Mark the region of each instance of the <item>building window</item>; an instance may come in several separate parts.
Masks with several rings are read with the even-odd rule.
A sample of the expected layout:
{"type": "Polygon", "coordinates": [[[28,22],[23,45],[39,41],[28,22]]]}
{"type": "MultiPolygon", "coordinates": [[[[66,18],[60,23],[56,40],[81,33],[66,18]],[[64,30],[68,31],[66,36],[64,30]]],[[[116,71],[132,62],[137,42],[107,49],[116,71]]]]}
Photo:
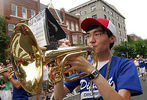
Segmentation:
{"type": "Polygon", "coordinates": [[[13,16],[17,16],[17,6],[14,4],[11,5],[11,11],[13,12],[11,12],[13,16]]]}
{"type": "Polygon", "coordinates": [[[92,14],[92,18],[98,19],[97,18],[97,14],[93,15],[92,14]]]}
{"type": "Polygon", "coordinates": [[[77,23],[76,26],[76,31],[79,31],[79,28],[77,23]]]}
{"type": "Polygon", "coordinates": [[[91,7],[91,10],[92,12],[96,10],[96,6],[95,5],[91,7]]]}
{"type": "Polygon", "coordinates": [[[84,14],[87,14],[87,11],[84,11],[84,14]]]}
{"type": "Polygon", "coordinates": [[[80,11],[79,14],[82,15],[82,11],[80,11]]]}
{"type": "Polygon", "coordinates": [[[112,23],[115,24],[113,19],[112,18],[112,23]]]}
{"type": "Polygon", "coordinates": [[[22,17],[26,19],[27,19],[27,9],[23,7],[22,10],[22,17]]]}
{"type": "Polygon", "coordinates": [[[104,15],[104,18],[107,19],[107,17],[108,16],[104,15]]]}
{"type": "Polygon", "coordinates": [[[124,20],[122,20],[122,23],[124,23],[124,20]]]}
{"type": "Polygon", "coordinates": [[[120,24],[118,22],[118,26],[120,29],[120,24]]]}
{"type": "Polygon", "coordinates": [[[9,36],[11,36],[13,31],[15,27],[15,25],[13,24],[8,24],[8,28],[9,36]]]}
{"type": "Polygon", "coordinates": [[[80,35],[80,43],[83,43],[83,37],[84,36],[80,35]]]}
{"type": "Polygon", "coordinates": [[[77,35],[72,35],[73,44],[77,44],[77,35]]]}
{"type": "Polygon", "coordinates": [[[69,31],[69,23],[70,22],[66,21],[67,28],[69,31]]]}
{"type": "Polygon", "coordinates": [[[125,30],[126,30],[125,26],[124,29],[125,30]]]}
{"type": "Polygon", "coordinates": [[[35,14],[36,14],[34,10],[31,10],[31,17],[35,16],[35,14]]]}
{"type": "Polygon", "coordinates": [[[103,11],[106,11],[106,9],[104,5],[103,7],[103,11]]]}
{"type": "Polygon", "coordinates": [[[119,35],[121,36],[121,31],[119,31],[119,35]]]}
{"type": "Polygon", "coordinates": [[[74,24],[75,23],[71,22],[71,30],[74,31],[74,24]]]}
{"type": "Polygon", "coordinates": [[[119,17],[117,15],[116,19],[119,20],[119,17]]]}
{"type": "Polygon", "coordinates": [[[113,16],[113,12],[111,10],[110,15],[113,16]]]}

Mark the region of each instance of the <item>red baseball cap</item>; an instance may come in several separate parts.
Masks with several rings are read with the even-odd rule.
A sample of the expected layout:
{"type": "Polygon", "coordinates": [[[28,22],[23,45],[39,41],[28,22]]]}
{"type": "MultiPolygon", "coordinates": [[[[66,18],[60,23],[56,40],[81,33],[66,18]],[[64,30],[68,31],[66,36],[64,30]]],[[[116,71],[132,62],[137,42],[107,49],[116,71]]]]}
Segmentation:
{"type": "Polygon", "coordinates": [[[89,25],[94,24],[100,24],[109,30],[114,34],[112,35],[116,35],[116,29],[113,23],[110,21],[106,19],[102,18],[95,19],[93,18],[87,18],[81,22],[81,28],[85,31],[89,25]]]}

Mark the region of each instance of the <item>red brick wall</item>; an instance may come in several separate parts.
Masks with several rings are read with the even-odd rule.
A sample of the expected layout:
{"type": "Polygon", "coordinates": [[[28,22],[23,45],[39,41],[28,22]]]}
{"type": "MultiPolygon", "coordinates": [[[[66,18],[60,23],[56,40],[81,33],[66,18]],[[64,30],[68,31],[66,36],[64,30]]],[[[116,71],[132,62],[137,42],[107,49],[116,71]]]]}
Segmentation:
{"type": "MultiPolygon", "coordinates": [[[[38,0],[38,2],[31,0],[2,0],[3,2],[4,7],[3,5],[4,9],[3,7],[4,13],[3,17],[4,16],[5,17],[8,24],[16,24],[21,22],[22,20],[22,7],[23,7],[27,9],[27,18],[30,18],[31,16],[31,10],[34,10],[36,14],[40,11],[40,0],[38,0]],[[17,5],[17,17],[15,17],[11,16],[11,12],[12,14],[11,9],[11,5],[13,4],[17,5]]],[[[8,32],[8,27],[7,29],[7,34],[8,32]]]]}
{"type": "Polygon", "coordinates": [[[79,40],[78,36],[81,35],[83,36],[83,40],[84,39],[84,35],[81,31],[80,24],[80,17],[78,17],[71,15],[64,10],[64,9],[63,7],[60,11],[62,12],[63,20],[63,22],[66,26],[66,22],[68,19],[69,24],[69,28],[70,30],[67,31],[67,35],[71,35],[68,37],[71,39],[69,39],[71,43],[72,46],[73,44],[72,35],[77,35],[77,41],[79,41],[79,40]],[[74,30],[76,30],[76,24],[78,24],[79,31],[71,31],[71,23],[72,21],[74,24],[74,30]]]}
{"type": "Polygon", "coordinates": [[[40,9],[40,6],[38,6],[38,3],[40,3],[40,2],[36,2],[32,0],[4,0],[4,6],[5,4],[4,9],[4,15],[8,23],[16,24],[22,20],[21,17],[22,17],[22,7],[28,8],[27,9],[27,18],[30,18],[31,16],[31,9],[34,10],[37,14],[40,9]],[[18,18],[10,16],[11,14],[11,4],[13,4],[17,5],[17,16],[21,18],[19,18],[18,18]]]}

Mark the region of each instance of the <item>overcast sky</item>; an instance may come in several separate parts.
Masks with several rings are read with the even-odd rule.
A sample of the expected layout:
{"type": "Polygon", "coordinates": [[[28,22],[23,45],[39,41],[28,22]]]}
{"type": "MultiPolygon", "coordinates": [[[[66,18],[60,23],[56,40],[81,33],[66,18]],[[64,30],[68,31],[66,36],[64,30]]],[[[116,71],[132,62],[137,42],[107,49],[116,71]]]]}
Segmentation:
{"type": "MultiPolygon", "coordinates": [[[[133,33],[137,35],[138,36],[139,36],[144,39],[147,39],[147,12],[146,14],[147,10],[147,0],[104,0],[111,4],[115,6],[117,9],[126,19],[125,21],[126,23],[127,34],[131,34],[133,33]]],[[[88,0],[52,0],[53,4],[53,5],[56,9],[65,8],[66,12],[67,11],[72,8],[87,1],[90,1],[88,0]]],[[[50,1],[51,0],[40,0],[40,2],[47,5],[50,1]]]]}

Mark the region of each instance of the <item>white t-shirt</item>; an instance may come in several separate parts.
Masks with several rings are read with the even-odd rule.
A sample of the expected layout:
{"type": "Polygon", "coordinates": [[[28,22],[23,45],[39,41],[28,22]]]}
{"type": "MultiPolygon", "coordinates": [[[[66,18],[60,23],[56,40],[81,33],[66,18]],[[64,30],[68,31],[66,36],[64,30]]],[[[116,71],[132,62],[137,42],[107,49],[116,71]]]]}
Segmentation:
{"type": "Polygon", "coordinates": [[[44,66],[43,67],[43,80],[48,80],[49,79],[48,76],[48,69],[46,65],[44,66]]]}
{"type": "Polygon", "coordinates": [[[97,69],[100,70],[103,66],[109,62],[109,60],[105,60],[107,61],[99,61],[98,64],[97,69]]]}
{"type": "Polygon", "coordinates": [[[136,60],[134,60],[134,64],[137,66],[139,66],[139,62],[136,60]]]}

